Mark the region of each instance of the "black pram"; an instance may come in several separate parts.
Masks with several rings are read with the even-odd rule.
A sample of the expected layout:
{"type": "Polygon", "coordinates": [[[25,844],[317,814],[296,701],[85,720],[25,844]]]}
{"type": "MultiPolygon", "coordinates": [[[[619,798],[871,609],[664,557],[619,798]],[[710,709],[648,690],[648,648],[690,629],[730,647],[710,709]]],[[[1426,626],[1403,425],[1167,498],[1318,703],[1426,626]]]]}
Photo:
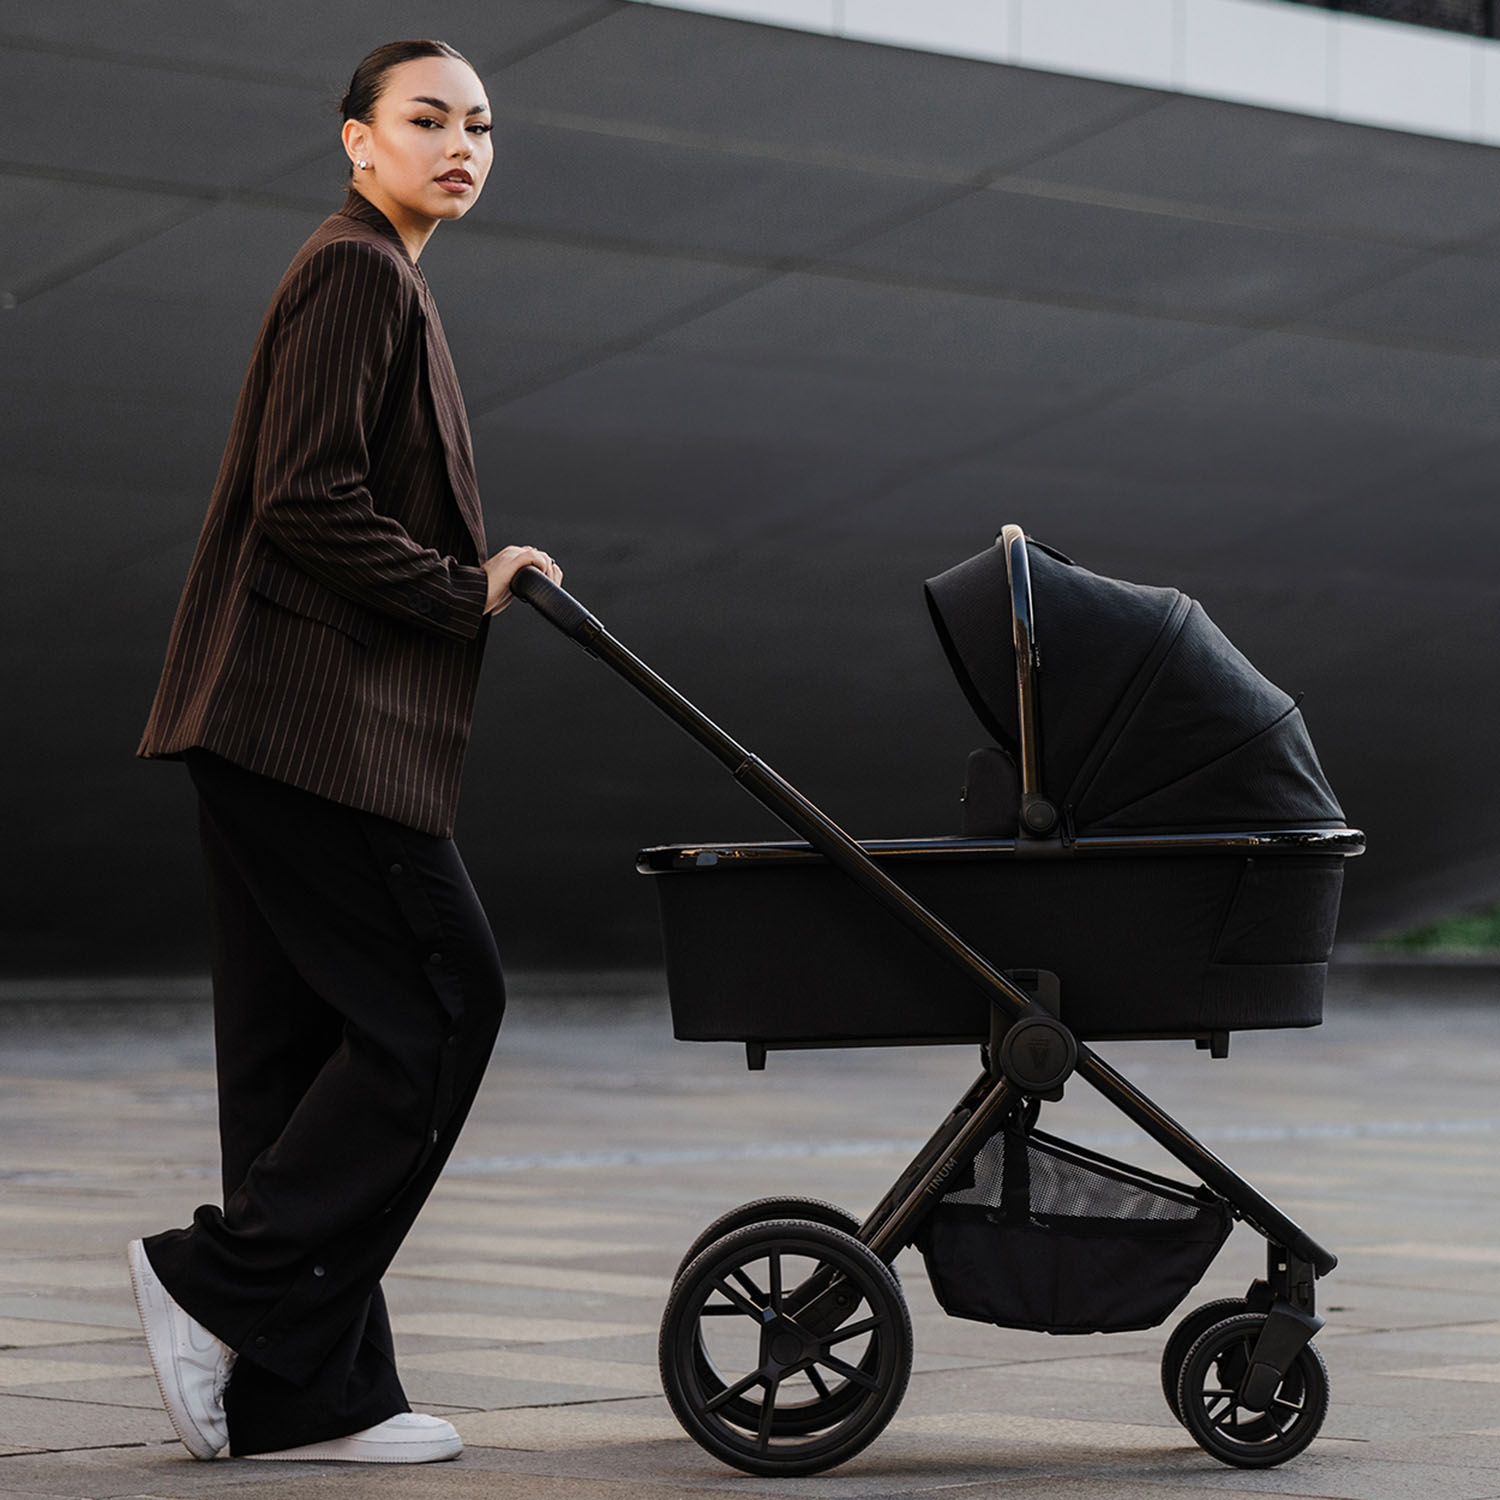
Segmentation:
{"type": "Polygon", "coordinates": [[[752,1068],[776,1048],[978,1041],[984,1071],[867,1218],[812,1200],[780,1197],[741,1206],[708,1226],[683,1257],[662,1322],[663,1387],[683,1427],[708,1451],[751,1474],[811,1474],[847,1460],[883,1430],[904,1394],[913,1354],[909,1318],[890,1263],[907,1244],[921,1248],[939,1302],[954,1315],[1057,1333],[1149,1328],[1165,1320],[1206,1270],[1238,1217],[1268,1240],[1267,1273],[1245,1295],[1191,1312],[1167,1340],[1161,1375],[1169,1407],[1207,1453],[1237,1467],[1273,1466],[1303,1450],[1320,1428],[1328,1402],[1326,1371],[1315,1349],[1315,1283],[1337,1260],[1085,1045],[1103,1038],[1188,1038],[1222,1058],[1233,1030],[1317,1025],[1346,857],[1363,851],[1321,772],[1295,703],[1265,680],[1182,593],[1099,578],[1007,526],[991,550],[928,582],[929,606],[960,684],[996,743],[969,757],[962,837],[857,843],[615,641],[581,605],[534,572],[522,572],[515,591],[679,722],[805,843],[671,846],[642,852],[639,868],[658,878],[675,1035],[745,1043],[752,1068]],[[1038,1112],[1073,1076],[1088,1082],[1201,1180],[1182,1184],[1037,1131],[1038,1112]]]}

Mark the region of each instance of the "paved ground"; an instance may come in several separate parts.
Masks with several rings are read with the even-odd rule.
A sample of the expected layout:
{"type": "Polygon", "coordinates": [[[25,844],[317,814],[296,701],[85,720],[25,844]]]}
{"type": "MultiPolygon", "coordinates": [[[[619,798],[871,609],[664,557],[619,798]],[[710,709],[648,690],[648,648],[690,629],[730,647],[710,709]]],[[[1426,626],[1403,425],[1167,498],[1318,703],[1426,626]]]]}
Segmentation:
{"type": "MultiPolygon", "coordinates": [[[[606,1500],[740,1493],[806,1496],[1138,1497],[1270,1494],[1380,1500],[1500,1498],[1500,1006],[1491,981],[1459,988],[1399,974],[1384,982],[1344,978],[1321,1031],[1237,1038],[1229,1062],[1212,1062],[1186,1044],[1114,1045],[1105,1054],[1344,1257],[1321,1291],[1334,1400],[1323,1438],[1286,1468],[1253,1473],[1224,1469],[1200,1453],[1167,1413],[1157,1386],[1161,1333],[1066,1339],[996,1330],[942,1316],[910,1251],[898,1265],[912,1310],[918,1359],[907,1398],[883,1437],[843,1468],[812,1480],[757,1480],[723,1467],[682,1435],[659,1392],[654,1330],[678,1256],[702,1224],[728,1205],[766,1193],[810,1193],[866,1210],[975,1071],[968,1049],[782,1054],[751,1076],[734,1049],[677,1044],[649,980],[524,981],[459,1154],[387,1281],[409,1393],[417,1405],[452,1415],[468,1446],[459,1463],[404,1471],[192,1461],[172,1437],[147,1367],[120,1253],[127,1237],[182,1221],[215,1186],[209,1033],[202,1006],[183,996],[150,1004],[22,1003],[12,987],[0,1026],[0,1496],[364,1495],[606,1500]]],[[[1157,1159],[1123,1121],[1077,1089],[1047,1117],[1051,1128],[1149,1164],[1157,1159]]],[[[1261,1266],[1260,1240],[1238,1229],[1194,1299],[1238,1294],[1261,1266]]]]}

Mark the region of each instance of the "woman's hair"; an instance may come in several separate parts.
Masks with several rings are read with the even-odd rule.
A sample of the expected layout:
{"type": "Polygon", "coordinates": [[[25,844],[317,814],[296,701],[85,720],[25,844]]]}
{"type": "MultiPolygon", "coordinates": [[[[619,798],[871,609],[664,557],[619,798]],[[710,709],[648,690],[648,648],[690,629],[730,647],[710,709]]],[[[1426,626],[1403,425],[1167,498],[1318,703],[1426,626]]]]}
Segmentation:
{"type": "Polygon", "coordinates": [[[406,40],[387,43],[374,49],[360,62],[338,107],[342,119],[371,124],[377,102],[384,90],[390,71],[405,62],[422,57],[449,57],[473,67],[456,49],[441,40],[406,40]]]}

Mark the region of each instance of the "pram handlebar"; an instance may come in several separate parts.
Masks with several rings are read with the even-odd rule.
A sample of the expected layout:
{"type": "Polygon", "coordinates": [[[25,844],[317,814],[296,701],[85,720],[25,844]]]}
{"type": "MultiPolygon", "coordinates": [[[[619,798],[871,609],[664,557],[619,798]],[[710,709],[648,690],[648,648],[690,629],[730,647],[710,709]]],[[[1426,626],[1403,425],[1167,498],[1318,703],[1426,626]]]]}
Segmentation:
{"type": "Polygon", "coordinates": [[[565,590],[554,583],[536,568],[529,565],[518,570],[510,584],[511,593],[530,605],[559,630],[571,638],[577,639],[586,634],[590,625],[597,629],[602,628],[592,614],[565,590]]]}

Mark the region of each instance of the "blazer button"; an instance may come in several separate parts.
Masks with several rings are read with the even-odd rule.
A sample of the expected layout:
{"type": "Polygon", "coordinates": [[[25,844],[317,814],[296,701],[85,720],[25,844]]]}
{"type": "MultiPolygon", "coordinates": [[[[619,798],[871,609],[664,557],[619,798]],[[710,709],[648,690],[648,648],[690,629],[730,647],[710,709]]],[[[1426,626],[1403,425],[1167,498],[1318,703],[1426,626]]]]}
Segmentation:
{"type": "Polygon", "coordinates": [[[428,962],[434,966],[442,964],[443,956],[441,952],[434,951],[428,955],[428,962]]]}
{"type": "Polygon", "coordinates": [[[399,863],[394,863],[389,868],[389,873],[394,876],[400,876],[403,872],[403,865],[399,863]]]}

